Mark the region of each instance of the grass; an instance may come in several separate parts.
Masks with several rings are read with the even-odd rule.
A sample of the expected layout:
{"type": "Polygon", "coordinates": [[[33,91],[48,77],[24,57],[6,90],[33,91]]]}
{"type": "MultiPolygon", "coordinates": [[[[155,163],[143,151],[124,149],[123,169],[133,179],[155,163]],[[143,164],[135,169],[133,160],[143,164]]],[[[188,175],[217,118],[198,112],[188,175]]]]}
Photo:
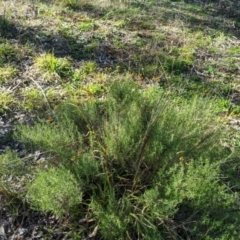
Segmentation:
{"type": "Polygon", "coordinates": [[[4,64],[11,64],[15,60],[17,59],[16,56],[18,53],[18,49],[10,44],[8,43],[2,43],[0,46],[0,58],[1,56],[0,66],[4,67],[4,64]]]}
{"type": "Polygon", "coordinates": [[[4,93],[0,93],[0,111],[3,112],[6,110],[9,110],[12,105],[13,107],[13,105],[15,101],[15,100],[12,94],[8,92],[2,92],[4,93]]]}
{"type": "Polygon", "coordinates": [[[91,22],[84,22],[80,24],[79,23],[78,29],[82,31],[89,31],[93,29],[94,28],[94,24],[91,22]]]}
{"type": "Polygon", "coordinates": [[[0,68],[0,84],[6,82],[7,82],[15,77],[16,77],[18,71],[17,70],[17,69],[11,66],[9,67],[4,67],[0,68]]]}
{"type": "Polygon", "coordinates": [[[57,58],[52,54],[48,54],[37,57],[35,60],[36,66],[42,70],[46,72],[45,73],[50,79],[52,74],[53,75],[55,74],[57,75],[61,78],[65,78],[71,75],[71,64],[69,59],[65,58],[57,58]]]}
{"type": "MultiPolygon", "coordinates": [[[[47,153],[46,170],[30,161],[31,167],[24,169],[34,180],[25,179],[20,197],[11,185],[4,194],[27,201],[31,207],[45,213],[50,211],[71,226],[77,225],[75,219],[94,219],[84,231],[73,227],[72,234],[80,239],[95,231],[95,239],[201,239],[202,235],[209,239],[228,239],[232,236],[238,236],[234,215],[228,217],[238,200],[239,190],[229,191],[236,185],[235,170],[238,163],[238,133],[229,126],[230,122],[239,118],[239,106],[231,100],[239,93],[239,36],[236,30],[239,26],[239,12],[229,5],[226,12],[219,9],[215,2],[201,6],[191,1],[150,1],[131,3],[124,1],[97,1],[90,3],[86,1],[58,0],[45,2],[20,3],[15,0],[13,5],[6,5],[5,1],[0,1],[0,7],[4,12],[0,19],[0,114],[10,116],[15,112],[34,113],[40,118],[32,125],[20,126],[15,136],[29,152],[40,149],[47,153]],[[33,9],[38,9],[38,14],[33,14],[33,9]],[[67,223],[70,213],[72,222],[67,223]],[[72,191],[64,191],[68,186],[72,191]],[[55,183],[49,189],[49,183],[55,183]]],[[[1,191],[3,191],[9,171],[14,175],[24,177],[17,164],[12,170],[11,160],[20,162],[10,150],[0,156],[0,164],[5,172],[1,172],[1,191]]]]}

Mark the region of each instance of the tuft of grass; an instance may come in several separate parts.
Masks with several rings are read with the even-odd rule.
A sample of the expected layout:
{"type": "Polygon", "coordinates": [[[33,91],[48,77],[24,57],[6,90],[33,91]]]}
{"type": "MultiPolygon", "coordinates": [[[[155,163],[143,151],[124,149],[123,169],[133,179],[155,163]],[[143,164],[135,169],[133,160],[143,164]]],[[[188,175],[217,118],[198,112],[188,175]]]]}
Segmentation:
{"type": "Polygon", "coordinates": [[[1,93],[0,94],[0,112],[4,112],[6,110],[10,109],[11,107],[15,102],[15,100],[12,94],[8,92],[3,92],[1,93]]]}
{"type": "Polygon", "coordinates": [[[78,25],[78,29],[85,32],[85,31],[89,31],[93,29],[94,29],[95,25],[93,22],[83,22],[78,25]]]}
{"type": "Polygon", "coordinates": [[[233,56],[237,56],[235,57],[239,56],[240,52],[240,47],[238,46],[230,46],[232,47],[228,48],[227,53],[231,54],[233,56]]]}
{"type": "Polygon", "coordinates": [[[102,84],[94,83],[90,83],[92,84],[89,84],[83,87],[83,92],[84,90],[87,94],[92,95],[100,95],[104,92],[104,88],[102,84]]]}
{"type": "Polygon", "coordinates": [[[15,47],[8,43],[1,43],[0,46],[0,67],[4,67],[4,64],[9,64],[17,60],[18,51],[15,47]]]}
{"type": "Polygon", "coordinates": [[[5,82],[9,82],[12,79],[17,75],[18,71],[17,69],[11,66],[6,66],[8,67],[0,67],[0,84],[5,82]]]}
{"type": "Polygon", "coordinates": [[[21,160],[17,155],[16,153],[12,151],[8,148],[6,151],[6,153],[0,155],[0,167],[1,165],[0,175],[1,177],[5,175],[9,175],[20,176],[24,174],[25,169],[24,164],[21,160]]]}
{"type": "Polygon", "coordinates": [[[96,62],[94,61],[87,61],[89,62],[84,62],[86,63],[82,64],[81,69],[81,71],[83,75],[87,75],[91,74],[95,72],[97,68],[96,62]]]}
{"type": "Polygon", "coordinates": [[[67,58],[58,58],[53,55],[55,54],[51,54],[49,53],[37,57],[35,60],[35,62],[36,66],[45,71],[45,73],[52,74],[56,74],[62,78],[65,78],[71,75],[72,71],[71,66],[71,61],[67,58]]]}
{"type": "Polygon", "coordinates": [[[46,99],[44,99],[43,93],[37,88],[30,88],[26,89],[23,89],[25,90],[21,92],[23,93],[21,94],[23,98],[22,103],[23,107],[28,110],[35,110],[43,108],[43,107],[46,103],[46,99]]]}

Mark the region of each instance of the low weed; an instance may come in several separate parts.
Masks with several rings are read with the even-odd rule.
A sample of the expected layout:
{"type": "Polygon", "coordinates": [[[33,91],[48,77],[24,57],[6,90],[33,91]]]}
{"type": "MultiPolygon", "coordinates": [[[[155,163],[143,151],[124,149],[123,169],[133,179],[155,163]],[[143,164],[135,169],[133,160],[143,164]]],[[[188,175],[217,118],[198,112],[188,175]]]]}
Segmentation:
{"type": "Polygon", "coordinates": [[[39,56],[35,59],[36,66],[45,71],[45,74],[49,74],[50,76],[54,74],[57,74],[59,77],[64,78],[68,77],[72,73],[71,66],[71,62],[69,59],[65,58],[58,58],[53,55],[55,54],[51,54],[50,53],[39,56]]]}
{"type": "Polygon", "coordinates": [[[4,64],[9,64],[17,60],[17,58],[18,52],[16,47],[15,49],[15,47],[8,43],[1,43],[0,46],[0,67],[4,67],[4,64]]]}
{"type": "Polygon", "coordinates": [[[0,84],[5,82],[9,82],[10,81],[17,75],[18,71],[17,69],[11,66],[7,66],[9,67],[0,67],[0,84]]]}
{"type": "Polygon", "coordinates": [[[20,176],[24,174],[25,167],[24,169],[24,163],[18,158],[17,154],[12,151],[9,148],[8,150],[7,148],[6,153],[0,155],[0,163],[1,167],[0,174],[1,176],[8,175],[20,176]]]}
{"type": "Polygon", "coordinates": [[[21,94],[23,99],[22,102],[22,106],[25,108],[23,109],[31,110],[35,110],[40,109],[45,105],[47,104],[46,100],[44,97],[43,93],[39,89],[34,87],[35,88],[27,88],[23,90],[21,94]]]}
{"type": "Polygon", "coordinates": [[[21,103],[21,107],[27,110],[40,110],[46,108],[54,107],[55,104],[60,101],[65,97],[66,93],[66,91],[62,90],[61,89],[57,90],[53,88],[49,88],[44,90],[43,89],[34,87],[30,87],[30,88],[23,89],[21,93],[21,97],[22,99],[21,103]]]}
{"type": "Polygon", "coordinates": [[[97,65],[95,61],[88,61],[84,63],[83,63],[81,67],[81,71],[83,76],[86,76],[95,72],[97,68],[97,65]]]}
{"type": "Polygon", "coordinates": [[[0,112],[4,112],[6,110],[10,109],[11,107],[15,102],[14,96],[11,93],[7,92],[3,92],[1,93],[0,94],[0,112]]]}
{"type": "Polygon", "coordinates": [[[87,84],[87,85],[83,87],[83,91],[87,93],[85,94],[93,95],[98,96],[96,95],[101,95],[104,91],[104,86],[100,84],[94,83],[90,83],[92,84],[87,84]]]}
{"type": "Polygon", "coordinates": [[[78,29],[85,32],[85,31],[89,31],[93,29],[94,27],[94,23],[92,22],[82,22],[84,23],[80,23],[78,26],[78,29]]]}

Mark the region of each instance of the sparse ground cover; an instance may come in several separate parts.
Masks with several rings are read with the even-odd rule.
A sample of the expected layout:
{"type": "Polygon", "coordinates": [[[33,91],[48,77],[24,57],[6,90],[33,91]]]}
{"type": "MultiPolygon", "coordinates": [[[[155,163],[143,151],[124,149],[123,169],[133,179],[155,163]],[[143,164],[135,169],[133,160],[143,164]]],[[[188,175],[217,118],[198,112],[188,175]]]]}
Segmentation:
{"type": "Polygon", "coordinates": [[[1,217],[10,227],[2,231],[5,237],[38,239],[230,239],[239,236],[239,183],[238,168],[240,96],[240,43],[238,2],[231,1],[226,6],[220,1],[209,1],[203,4],[186,1],[145,1],[132,3],[125,1],[27,1],[1,1],[0,2],[0,140],[0,193],[2,198],[1,217]],[[13,217],[12,223],[7,217],[10,212],[13,217]]]}

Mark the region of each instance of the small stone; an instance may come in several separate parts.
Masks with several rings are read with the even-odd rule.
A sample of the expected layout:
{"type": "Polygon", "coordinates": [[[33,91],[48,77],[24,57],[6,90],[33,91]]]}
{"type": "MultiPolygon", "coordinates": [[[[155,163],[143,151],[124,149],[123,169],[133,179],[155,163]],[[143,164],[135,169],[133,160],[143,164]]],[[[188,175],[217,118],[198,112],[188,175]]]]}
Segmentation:
{"type": "Polygon", "coordinates": [[[5,236],[5,231],[3,226],[0,226],[0,236],[5,236]]]}
{"type": "Polygon", "coordinates": [[[17,231],[20,236],[23,235],[24,235],[29,231],[25,228],[18,228],[18,230],[17,231]]]}
{"type": "Polygon", "coordinates": [[[36,162],[39,158],[41,154],[41,153],[38,149],[37,151],[35,151],[34,155],[34,159],[36,162]]]}

